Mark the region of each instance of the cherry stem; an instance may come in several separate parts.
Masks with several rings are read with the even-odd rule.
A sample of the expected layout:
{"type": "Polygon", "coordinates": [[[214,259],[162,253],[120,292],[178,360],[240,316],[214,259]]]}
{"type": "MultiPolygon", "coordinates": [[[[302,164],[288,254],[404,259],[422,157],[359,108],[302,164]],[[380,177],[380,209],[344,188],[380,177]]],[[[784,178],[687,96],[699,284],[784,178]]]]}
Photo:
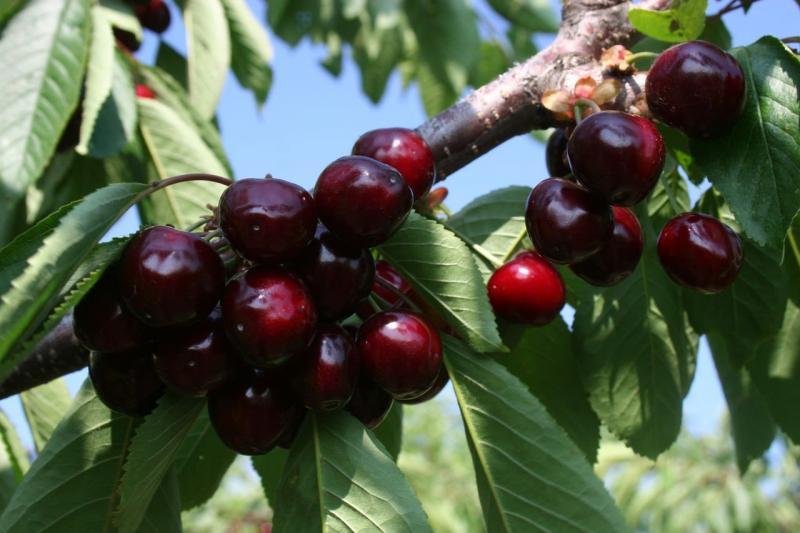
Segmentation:
{"type": "Polygon", "coordinates": [[[163,180],[152,182],[149,187],[137,195],[131,204],[135,204],[155,192],[170,186],[181,183],[196,181],[206,181],[218,183],[225,186],[229,186],[233,184],[233,180],[220,176],[202,173],[191,173],[171,177],[163,180]]]}
{"type": "Polygon", "coordinates": [[[371,293],[367,298],[367,300],[370,305],[376,313],[383,312],[383,310],[376,300],[374,296],[371,293]]]}
{"type": "Polygon", "coordinates": [[[592,100],[584,98],[577,99],[573,107],[576,119],[576,123],[579,124],[581,123],[584,117],[583,116],[582,110],[585,106],[591,108],[593,112],[597,113],[602,111],[600,107],[597,103],[592,100]]]}
{"type": "Polygon", "coordinates": [[[799,43],[800,43],[800,36],[795,36],[793,37],[789,37],[782,39],[782,42],[786,44],[799,43]]]}
{"type": "Polygon", "coordinates": [[[421,310],[406,294],[401,291],[396,287],[384,279],[376,276],[375,281],[382,287],[388,290],[404,301],[412,310],[421,314],[421,310]]]}
{"type": "Polygon", "coordinates": [[[527,229],[523,226],[516,237],[512,245],[504,256],[501,260],[503,264],[507,263],[510,260],[514,253],[521,244],[527,234],[527,229]]]}
{"type": "Polygon", "coordinates": [[[646,51],[641,52],[633,53],[629,55],[624,60],[632,64],[639,60],[644,59],[653,59],[658,57],[658,53],[646,51]]]}

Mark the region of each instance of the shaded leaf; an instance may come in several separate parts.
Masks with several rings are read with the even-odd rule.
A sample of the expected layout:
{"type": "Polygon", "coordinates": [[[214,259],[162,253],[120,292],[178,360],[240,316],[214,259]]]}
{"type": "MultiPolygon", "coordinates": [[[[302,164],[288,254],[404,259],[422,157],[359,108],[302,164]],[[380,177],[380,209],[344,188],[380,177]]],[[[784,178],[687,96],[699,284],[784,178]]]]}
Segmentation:
{"type": "MultiPolygon", "coordinates": [[[[160,70],[169,75],[173,80],[179,84],[183,91],[188,91],[188,70],[187,59],[181,53],[164,41],[160,42],[156,58],[155,67],[160,70]]],[[[200,120],[207,122],[206,118],[200,120]]],[[[188,92],[186,95],[188,104],[188,92]]],[[[160,93],[156,91],[157,96],[160,93]]]]}
{"type": "Polygon", "coordinates": [[[99,0],[97,7],[102,11],[113,27],[119,28],[133,34],[136,38],[138,42],[141,42],[143,35],[142,27],[134,12],[132,5],[122,0],[99,0]]]}
{"type": "Polygon", "coordinates": [[[278,494],[278,488],[282,478],[287,460],[289,456],[289,452],[281,448],[276,448],[266,454],[252,457],[251,459],[253,467],[259,475],[261,484],[270,506],[274,509],[277,502],[278,494]]]}
{"type": "Polygon", "coordinates": [[[80,126],[80,139],[76,150],[79,154],[87,155],[89,145],[101,107],[111,93],[115,47],[114,38],[110,21],[105,17],[105,11],[98,6],[94,6],[91,11],[92,27],[92,32],[85,86],[85,96],[82,103],[83,107],[80,126]]]}
{"type": "Polygon", "coordinates": [[[386,417],[379,426],[372,430],[373,434],[379,439],[391,457],[392,457],[396,462],[402,446],[403,424],[403,405],[395,401],[386,417]]]}
{"type": "Polygon", "coordinates": [[[24,412],[30,428],[37,453],[42,450],[60,421],[71,405],[72,399],[65,382],[61,377],[50,382],[20,393],[20,398],[24,412]]]}
{"type": "Polygon", "coordinates": [[[28,454],[21,441],[14,426],[3,411],[0,411],[0,436],[4,450],[8,457],[14,478],[17,483],[21,481],[30,467],[30,460],[28,454]]]}
{"type": "Polygon", "coordinates": [[[489,0],[489,3],[495,11],[511,22],[528,30],[534,32],[546,32],[550,33],[555,32],[558,28],[557,18],[553,12],[550,3],[546,0],[489,0]]]}
{"type": "Polygon", "coordinates": [[[222,0],[229,26],[232,52],[231,59],[231,67],[239,82],[242,86],[252,90],[259,105],[264,105],[272,80],[272,71],[269,65],[272,58],[272,50],[267,33],[255,18],[245,0],[222,0]]]}

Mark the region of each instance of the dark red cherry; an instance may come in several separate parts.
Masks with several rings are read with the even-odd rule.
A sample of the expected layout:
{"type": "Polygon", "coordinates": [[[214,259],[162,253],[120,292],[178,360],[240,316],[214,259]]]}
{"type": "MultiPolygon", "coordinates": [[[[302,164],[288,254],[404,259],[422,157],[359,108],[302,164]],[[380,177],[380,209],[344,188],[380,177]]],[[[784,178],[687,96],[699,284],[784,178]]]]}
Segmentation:
{"type": "Polygon", "coordinates": [[[610,208],[601,197],[593,193],[576,183],[560,178],[551,178],[541,182],[534,187],[528,198],[525,216],[528,233],[538,252],[551,262],[563,264],[578,262],[599,251],[613,233],[613,216],[610,208]]]}
{"type": "Polygon", "coordinates": [[[569,140],[567,152],[572,173],[581,184],[602,196],[609,204],[630,206],[636,204],[647,196],[658,180],[665,161],[665,146],[661,134],[652,122],[642,117],[615,111],[604,111],[591,115],[578,124],[569,140]]]}
{"type": "Polygon", "coordinates": [[[413,191],[415,199],[420,199],[429,191],[434,181],[435,173],[435,165],[432,151],[424,139],[414,130],[403,128],[386,128],[373,130],[362,135],[355,144],[352,151],[353,155],[367,156],[395,168],[403,177],[408,185],[413,191]]]}
{"type": "Polygon", "coordinates": [[[431,388],[419,397],[408,400],[399,400],[404,404],[414,405],[426,402],[436,397],[450,381],[448,372],[443,364],[439,374],[439,375],[431,388]]]}
{"type": "Polygon", "coordinates": [[[495,271],[487,284],[488,295],[495,314],[499,317],[514,322],[533,325],[543,325],[549,323],[559,314],[565,303],[566,292],[563,280],[556,269],[537,252],[527,251],[519,254],[513,259],[495,271]]]}
{"type": "Polygon", "coordinates": [[[407,312],[384,312],[374,316],[361,325],[357,337],[357,342],[363,370],[366,376],[390,393],[395,399],[412,399],[420,396],[429,390],[436,381],[442,366],[442,352],[439,334],[422,316],[407,312]]]}
{"type": "Polygon", "coordinates": [[[130,352],[111,354],[92,352],[89,363],[89,374],[97,396],[109,409],[131,416],[145,416],[155,407],[158,400],[164,393],[164,387],[155,370],[150,350],[140,348],[130,352]]]}
{"type": "Polygon", "coordinates": [[[167,4],[162,0],[150,0],[149,2],[135,7],[135,12],[143,27],[151,30],[156,33],[164,33],[168,28],[171,21],[171,15],[167,4]]]}
{"type": "Polygon", "coordinates": [[[660,261],[668,275],[677,283],[707,293],[716,293],[725,289],[735,281],[743,262],[743,253],[741,240],[734,230],[713,217],[695,213],[684,213],[670,220],[662,230],[658,238],[657,249],[660,261]]]}
{"type": "Polygon", "coordinates": [[[257,367],[274,366],[305,350],[313,339],[317,321],[317,312],[312,297],[299,277],[283,268],[254,267],[230,281],[225,290],[222,306],[223,320],[228,337],[238,352],[249,363],[257,367]]]}
{"type": "Polygon", "coordinates": [[[296,390],[302,398],[304,404],[307,408],[319,411],[329,411],[343,408],[350,399],[356,386],[359,373],[358,351],[352,338],[342,327],[334,324],[319,325],[314,341],[302,356],[296,376],[296,390]]]}
{"type": "MultiPolygon", "coordinates": [[[[375,279],[372,286],[372,292],[378,297],[390,306],[404,307],[400,294],[410,297],[414,294],[414,290],[410,284],[392,265],[385,261],[381,260],[375,262],[375,279]],[[396,290],[389,289],[386,285],[393,286],[396,290]]],[[[376,313],[368,302],[362,302],[358,307],[358,313],[361,318],[365,320],[376,313]]]]}
{"type": "Polygon", "coordinates": [[[125,352],[145,345],[149,339],[149,329],[132,314],[123,303],[118,286],[118,271],[116,265],[109,268],[75,308],[73,318],[73,326],[76,337],[88,350],[110,353],[125,352]]]}
{"type": "Polygon", "coordinates": [[[375,264],[373,257],[368,249],[350,247],[320,224],[315,239],[306,250],[298,263],[298,268],[315,300],[320,317],[327,320],[337,320],[345,318],[354,312],[358,303],[369,295],[374,280],[375,264]]]}
{"type": "Polygon", "coordinates": [[[225,190],[220,199],[219,207],[220,225],[231,245],[243,256],[252,261],[277,263],[292,259],[299,255],[313,239],[317,224],[316,213],[311,195],[301,187],[282,179],[240,179],[225,190]]]}
{"type": "Polygon", "coordinates": [[[153,349],[155,367],[162,381],[172,390],[181,394],[193,396],[203,396],[224,383],[232,377],[238,366],[236,357],[227,339],[219,310],[215,310],[209,317],[199,323],[162,332],[153,349]]]}
{"type": "Polygon", "coordinates": [[[293,401],[285,386],[273,379],[267,371],[256,369],[247,369],[235,380],[208,395],[208,410],[211,423],[220,439],[231,449],[243,455],[257,455],[267,453],[289,432],[295,427],[298,418],[302,417],[303,409],[293,401]]]}
{"type": "Polygon", "coordinates": [[[212,247],[197,235],[164,226],[155,226],[143,230],[130,241],[122,257],[120,284],[122,297],[130,310],[146,324],[159,327],[187,324],[204,318],[213,310],[221,296],[225,281],[225,272],[222,260],[212,247]]]}
{"type": "Polygon", "coordinates": [[[581,262],[570,265],[571,270],[577,275],[592,285],[601,286],[611,286],[619,283],[634,271],[642,254],[643,246],[642,230],[638,220],[633,212],[629,209],[615,206],[613,210],[614,220],[614,230],[612,236],[600,251],[581,262]]]}
{"type": "Polygon", "coordinates": [[[394,168],[373,159],[361,156],[347,156],[334,161],[321,174],[317,182],[314,193],[318,216],[325,226],[340,238],[354,246],[367,247],[375,246],[385,241],[399,228],[410,212],[413,202],[413,193],[401,175],[394,168]]]}
{"type": "Polygon", "coordinates": [[[734,57],[712,44],[704,41],[692,41],[672,46],[660,54],[654,62],[648,74],[645,86],[647,104],[654,117],[682,131],[691,137],[706,138],[719,134],[731,126],[741,114],[745,106],[746,85],[743,71],[734,57]]]}
{"type": "Polygon", "coordinates": [[[565,129],[557,129],[549,136],[546,148],[546,166],[550,177],[564,177],[570,174],[571,171],[567,162],[567,144],[569,140],[569,135],[565,129]]]}
{"type": "Polygon", "coordinates": [[[366,378],[362,375],[346,408],[351,414],[362,422],[368,429],[373,429],[381,423],[389,412],[393,403],[392,397],[378,385],[366,378]]]}
{"type": "Polygon", "coordinates": [[[141,42],[134,33],[114,27],[113,32],[114,36],[119,46],[125,51],[132,53],[138,51],[141,46],[141,42]]]}

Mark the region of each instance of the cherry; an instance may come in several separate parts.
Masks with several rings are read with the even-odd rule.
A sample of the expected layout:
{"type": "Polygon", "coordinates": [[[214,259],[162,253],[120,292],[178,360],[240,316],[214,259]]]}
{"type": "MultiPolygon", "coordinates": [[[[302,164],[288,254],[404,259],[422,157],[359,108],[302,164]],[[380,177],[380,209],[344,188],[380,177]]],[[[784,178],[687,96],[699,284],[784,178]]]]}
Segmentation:
{"type": "Polygon", "coordinates": [[[389,412],[393,404],[393,400],[391,396],[379,386],[362,375],[360,378],[353,394],[346,408],[350,413],[362,422],[368,429],[373,429],[381,423],[389,412]]]}
{"type": "Polygon", "coordinates": [[[138,51],[141,46],[141,42],[137,38],[134,33],[114,27],[113,30],[113,34],[119,46],[130,53],[138,51]]]}
{"type": "Polygon", "coordinates": [[[295,258],[313,239],[317,224],[316,213],[311,195],[300,186],[280,179],[244,179],[237,181],[225,190],[220,199],[219,205],[220,225],[226,237],[234,248],[247,259],[258,262],[280,262],[295,258]]]}
{"type": "MultiPolygon", "coordinates": [[[[410,297],[414,294],[414,290],[408,281],[390,264],[383,260],[375,261],[375,280],[372,286],[372,292],[391,307],[406,307],[400,294],[410,297]],[[389,289],[383,284],[388,284],[396,289],[396,292],[389,289]]],[[[359,316],[365,320],[376,313],[368,302],[362,302],[358,307],[357,311],[359,316]]]]}
{"type": "Polygon", "coordinates": [[[490,302],[496,315],[504,319],[514,322],[533,325],[543,325],[549,323],[559,314],[565,303],[565,285],[558,271],[537,252],[527,251],[519,254],[513,259],[495,271],[489,280],[487,287],[490,302]]]}
{"type": "Polygon", "coordinates": [[[267,453],[288,433],[296,426],[298,418],[302,417],[302,410],[291,398],[286,389],[264,370],[249,369],[242,372],[237,379],[209,394],[208,401],[208,410],[211,423],[220,439],[231,449],[243,455],[255,455],[267,453]]]}
{"type": "Polygon", "coordinates": [[[118,268],[113,264],[75,307],[73,317],[73,328],[76,336],[83,346],[90,350],[111,353],[124,352],[145,345],[149,338],[149,329],[129,312],[123,303],[118,286],[118,268]]]}
{"type": "Polygon", "coordinates": [[[413,193],[403,178],[394,168],[373,159],[361,156],[349,156],[338,159],[324,169],[317,182],[314,194],[319,218],[333,233],[355,246],[370,247],[380,244],[386,240],[399,228],[410,212],[413,202],[413,193]]]}
{"type": "Polygon", "coordinates": [[[135,12],[143,27],[147,28],[156,33],[164,33],[168,28],[171,21],[171,14],[167,5],[163,0],[150,0],[149,2],[135,7],[135,12]]]}
{"type": "Polygon", "coordinates": [[[129,309],[141,320],[150,326],[169,326],[186,324],[206,317],[216,305],[224,288],[225,272],[222,260],[210,245],[197,235],[164,226],[153,226],[142,231],[129,242],[121,260],[121,294],[129,309]]]}
{"type": "Polygon", "coordinates": [[[91,352],[89,363],[89,374],[97,396],[109,409],[131,416],[144,416],[152,410],[164,392],[164,387],[155,370],[150,352],[142,348],[129,352],[114,354],[91,352]]]}
{"type": "Polygon", "coordinates": [[[135,90],[137,98],[150,99],[156,99],[156,93],[150,87],[145,84],[140,83],[136,85],[135,90]]]}
{"type": "Polygon", "coordinates": [[[557,129],[549,136],[546,148],[546,166],[550,177],[564,177],[570,174],[570,169],[567,163],[566,153],[569,136],[568,132],[564,129],[557,129]]]}
{"type": "Polygon", "coordinates": [[[298,264],[298,269],[315,299],[320,317],[329,320],[337,320],[345,318],[354,312],[358,303],[368,296],[372,287],[375,273],[375,262],[369,250],[350,247],[330,232],[321,224],[317,231],[316,238],[306,250],[298,264]]]}
{"type": "Polygon", "coordinates": [[[228,337],[238,352],[248,363],[259,367],[274,366],[305,350],[313,339],[317,321],[317,311],[311,296],[302,281],[294,274],[281,267],[253,267],[230,281],[223,296],[222,309],[224,324],[228,337]]]}
{"type": "Polygon", "coordinates": [[[434,384],[442,366],[442,353],[440,337],[437,332],[422,316],[407,312],[384,312],[373,316],[360,327],[357,337],[358,347],[364,372],[369,378],[383,388],[396,399],[411,399],[419,397],[430,389],[434,384]]]}
{"type": "Polygon", "coordinates": [[[612,208],[614,217],[614,228],[612,236],[600,251],[581,262],[570,265],[571,270],[577,275],[592,285],[601,286],[611,286],[620,282],[633,272],[637,265],[641,256],[643,248],[643,241],[642,230],[638,220],[631,210],[616,206],[612,208]]]}
{"type": "Polygon", "coordinates": [[[233,374],[237,367],[236,359],[226,337],[222,322],[221,312],[217,309],[200,323],[175,329],[164,333],[155,345],[153,355],[155,367],[162,381],[171,389],[181,394],[193,396],[202,396],[226,382],[233,374]]]}
{"type": "Polygon", "coordinates": [[[414,405],[426,402],[436,397],[450,381],[449,375],[446,369],[443,365],[433,386],[426,392],[419,397],[408,400],[401,400],[401,403],[410,405],[414,405]]]}
{"type": "Polygon", "coordinates": [[[716,293],[722,291],[734,282],[742,265],[743,253],[741,240],[734,230],[713,217],[695,213],[684,213],[670,220],[661,231],[657,245],[658,256],[667,274],[677,283],[706,293],[716,293]]]}
{"type": "Polygon", "coordinates": [[[362,135],[355,144],[352,151],[353,155],[367,156],[395,168],[403,177],[408,185],[413,191],[415,199],[421,199],[430,189],[434,181],[435,165],[432,151],[424,139],[414,130],[403,128],[386,128],[373,130],[362,135]]]}
{"type": "Polygon", "coordinates": [[[734,57],[712,44],[704,41],[692,41],[672,46],[659,55],[651,66],[645,85],[647,104],[654,117],[681,130],[690,137],[705,138],[717,135],[732,125],[744,110],[746,87],[743,71],[734,57]]]}
{"type": "Polygon", "coordinates": [[[559,178],[550,178],[541,182],[534,187],[529,196],[525,214],[527,230],[538,252],[551,262],[563,264],[578,262],[599,251],[613,233],[613,219],[610,207],[598,196],[578,184],[559,178]]]}
{"type": "Polygon", "coordinates": [[[307,408],[320,411],[329,411],[343,408],[350,399],[357,383],[359,373],[358,354],[353,339],[342,327],[332,324],[319,326],[315,339],[302,357],[296,377],[296,388],[307,408]]]}
{"type": "Polygon", "coordinates": [[[648,195],[658,180],[665,161],[665,146],[661,134],[652,122],[639,116],[615,111],[604,111],[591,115],[577,125],[569,141],[567,151],[572,173],[581,184],[604,197],[608,203],[629,206],[638,203],[648,195]]]}

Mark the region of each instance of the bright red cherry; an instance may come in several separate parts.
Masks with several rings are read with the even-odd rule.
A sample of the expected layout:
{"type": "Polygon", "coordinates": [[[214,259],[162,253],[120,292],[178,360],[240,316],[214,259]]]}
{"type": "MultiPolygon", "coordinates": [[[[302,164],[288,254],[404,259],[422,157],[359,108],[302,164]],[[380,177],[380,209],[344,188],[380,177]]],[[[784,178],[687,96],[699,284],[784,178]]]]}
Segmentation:
{"type": "Polygon", "coordinates": [[[565,177],[571,173],[567,160],[566,152],[569,139],[569,135],[565,129],[557,129],[549,136],[546,148],[546,166],[550,177],[565,177]]]}
{"type": "Polygon", "coordinates": [[[433,386],[426,392],[419,397],[408,400],[400,400],[402,404],[414,405],[426,402],[436,397],[450,381],[449,375],[443,364],[440,372],[433,386]]]}
{"type": "Polygon", "coordinates": [[[361,156],[349,156],[340,158],[329,165],[318,178],[314,193],[318,216],[325,226],[339,237],[355,246],[370,247],[380,244],[386,240],[399,228],[410,212],[413,204],[413,193],[401,175],[392,167],[370,158],[361,156]]]}
{"type": "Polygon", "coordinates": [[[302,408],[294,402],[282,384],[275,381],[266,370],[249,369],[242,372],[237,379],[209,394],[208,401],[208,410],[211,422],[218,436],[229,448],[243,455],[257,455],[267,453],[291,430],[302,415],[302,408]]]}
{"type": "Polygon", "coordinates": [[[136,85],[135,90],[137,98],[150,99],[156,99],[156,93],[150,87],[145,84],[140,83],[136,85]]]}
{"type": "Polygon", "coordinates": [[[513,322],[534,325],[543,325],[549,323],[559,314],[565,303],[566,292],[564,283],[558,271],[537,252],[527,251],[519,254],[513,259],[495,271],[487,284],[488,295],[495,314],[500,317],[513,322]]]}
{"type": "Polygon", "coordinates": [[[434,181],[435,171],[435,165],[432,151],[424,139],[414,130],[403,128],[387,128],[373,130],[362,135],[355,144],[352,151],[353,155],[367,156],[397,169],[413,192],[415,199],[420,199],[429,191],[434,181]]]}
{"type": "Polygon", "coordinates": [[[696,213],[684,213],[670,220],[661,231],[657,245],[658,254],[662,265],[669,276],[677,283],[707,293],[716,293],[725,289],[735,281],[743,261],[743,253],[741,240],[734,230],[713,217],[696,213]]]}
{"type": "Polygon", "coordinates": [[[342,327],[332,324],[319,326],[314,341],[302,356],[296,376],[296,389],[307,408],[319,411],[329,411],[343,408],[349,401],[356,386],[359,374],[358,352],[351,336],[342,327]]]}
{"type": "Polygon", "coordinates": [[[150,352],[144,349],[138,349],[130,352],[111,354],[92,352],[89,363],[89,374],[97,396],[109,409],[131,416],[145,416],[155,407],[158,400],[164,393],[164,387],[155,370],[150,352]]]}
{"type": "Polygon", "coordinates": [[[231,245],[243,256],[252,261],[264,263],[277,263],[292,259],[299,255],[313,239],[317,224],[316,212],[311,195],[301,187],[282,179],[239,179],[224,191],[219,201],[220,226],[231,245]]]}
{"type": "Polygon", "coordinates": [[[305,350],[313,339],[317,321],[317,312],[312,297],[299,277],[283,268],[254,267],[230,281],[225,290],[222,305],[223,320],[228,337],[238,352],[249,363],[257,367],[274,366],[305,350]]]}
{"type": "Polygon", "coordinates": [[[630,209],[614,206],[613,210],[614,218],[614,228],[612,236],[600,251],[581,262],[570,265],[571,270],[577,275],[592,285],[601,286],[611,286],[619,283],[634,271],[642,254],[643,246],[642,230],[638,220],[630,209]]]}
{"type": "Polygon", "coordinates": [[[373,429],[381,423],[389,412],[393,404],[393,400],[391,396],[378,385],[366,378],[362,375],[346,408],[351,414],[362,422],[368,429],[373,429]]]}
{"type": "Polygon", "coordinates": [[[729,128],[741,114],[745,106],[746,85],[743,71],[734,57],[712,44],[704,41],[692,41],[673,46],[661,53],[654,62],[648,74],[645,86],[647,104],[654,117],[681,130],[690,137],[705,138],[714,136],[729,128]]]}
{"type": "Polygon", "coordinates": [[[206,317],[217,304],[224,288],[225,272],[222,260],[212,247],[197,235],[164,226],[155,226],[143,230],[130,241],[122,257],[120,283],[122,296],[129,309],[141,320],[149,325],[160,327],[186,324],[206,317]]]}
{"type": "Polygon", "coordinates": [[[525,216],[528,233],[538,252],[551,262],[563,264],[578,262],[599,251],[613,233],[613,219],[611,209],[602,198],[576,183],[561,178],[551,178],[541,182],[534,187],[528,198],[525,216]]]}
{"type": "Polygon", "coordinates": [[[608,203],[629,206],[638,203],[648,195],[658,180],[665,161],[665,146],[661,134],[652,122],[642,117],[615,111],[604,111],[591,115],[578,124],[569,140],[567,152],[572,172],[578,181],[592,191],[601,195],[608,203]]]}
{"type": "Polygon", "coordinates": [[[339,320],[345,318],[354,312],[358,303],[369,295],[374,280],[375,264],[373,257],[368,249],[350,247],[320,224],[315,239],[306,250],[298,263],[298,269],[315,299],[320,317],[327,320],[339,320]]]}
{"type": "Polygon", "coordinates": [[[357,338],[357,342],[365,375],[387,391],[396,399],[412,399],[420,396],[429,390],[436,381],[442,366],[442,349],[439,335],[426,319],[416,314],[407,312],[383,312],[372,317],[360,327],[357,338]]]}
{"type": "Polygon", "coordinates": [[[167,4],[162,0],[152,0],[142,5],[135,6],[135,12],[143,27],[151,30],[156,33],[164,33],[168,28],[171,21],[171,15],[167,4]]]}

